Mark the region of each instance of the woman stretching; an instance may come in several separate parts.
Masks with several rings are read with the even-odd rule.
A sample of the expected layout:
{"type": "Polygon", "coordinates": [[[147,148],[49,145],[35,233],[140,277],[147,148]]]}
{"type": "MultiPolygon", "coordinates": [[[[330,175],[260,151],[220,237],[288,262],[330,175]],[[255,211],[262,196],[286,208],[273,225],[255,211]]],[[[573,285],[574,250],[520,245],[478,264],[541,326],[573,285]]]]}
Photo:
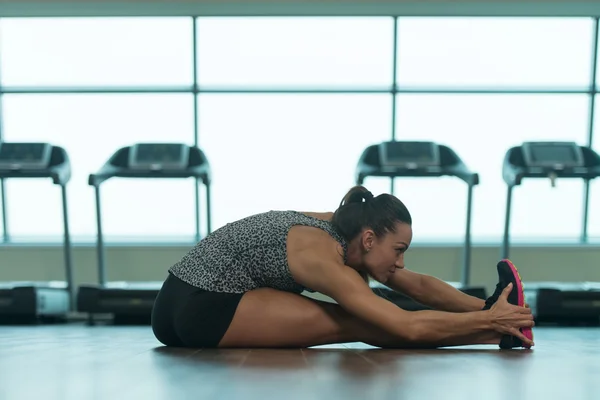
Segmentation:
{"type": "Polygon", "coordinates": [[[532,313],[524,303],[521,281],[511,263],[504,260],[497,265],[500,281],[493,296],[485,301],[465,294],[442,281],[404,269],[404,255],[412,241],[411,216],[404,204],[393,195],[383,194],[375,197],[361,185],[348,191],[335,213],[272,211],[248,217],[226,225],[208,235],[172,267],[156,299],[152,315],[152,328],[157,339],[166,346],[220,348],[243,347],[303,347],[346,342],[362,342],[383,348],[422,348],[482,344],[496,344],[502,348],[529,347],[533,345],[531,329],[534,325],[532,313]],[[372,292],[368,284],[369,277],[435,310],[408,312],[372,292]],[[336,303],[318,301],[302,295],[303,291],[319,292],[333,299],[336,303]]]}

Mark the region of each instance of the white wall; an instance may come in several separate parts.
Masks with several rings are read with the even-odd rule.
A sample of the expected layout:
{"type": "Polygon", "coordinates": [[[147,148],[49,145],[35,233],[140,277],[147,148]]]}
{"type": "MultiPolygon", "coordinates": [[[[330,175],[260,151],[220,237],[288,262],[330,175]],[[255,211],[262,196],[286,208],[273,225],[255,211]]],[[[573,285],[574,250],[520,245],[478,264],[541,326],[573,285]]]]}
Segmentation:
{"type": "MultiPolygon", "coordinates": [[[[558,281],[600,281],[600,246],[592,246],[583,248],[571,247],[515,247],[511,251],[511,259],[516,263],[525,282],[545,280],[558,281]]],[[[107,275],[109,280],[161,281],[165,278],[168,267],[183,255],[190,247],[164,247],[158,246],[138,247],[116,246],[107,248],[107,275]]],[[[0,245],[0,281],[15,280],[63,280],[62,248],[56,246],[32,247],[25,247],[17,245],[0,245]]],[[[406,256],[407,267],[417,271],[434,275],[444,280],[459,281],[462,252],[460,247],[425,247],[417,246],[409,250],[406,256]]],[[[473,250],[471,282],[478,285],[484,285],[492,292],[497,281],[495,266],[499,258],[500,250],[496,247],[478,247],[473,250]]],[[[95,248],[89,246],[76,246],[73,253],[76,284],[96,282],[95,248]]]]}

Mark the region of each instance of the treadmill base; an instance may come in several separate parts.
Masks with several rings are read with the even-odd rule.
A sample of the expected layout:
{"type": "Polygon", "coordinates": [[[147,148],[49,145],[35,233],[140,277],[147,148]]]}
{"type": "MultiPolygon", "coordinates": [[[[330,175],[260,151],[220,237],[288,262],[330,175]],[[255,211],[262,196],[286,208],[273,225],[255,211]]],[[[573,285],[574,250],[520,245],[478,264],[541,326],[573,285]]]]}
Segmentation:
{"type": "Polygon", "coordinates": [[[4,283],[0,285],[0,323],[5,324],[20,324],[41,323],[66,322],[69,312],[69,294],[66,288],[48,283],[19,283],[4,283]]]}
{"type": "Polygon", "coordinates": [[[537,323],[544,324],[577,325],[596,325],[600,324],[600,283],[589,282],[573,283],[539,282],[541,283],[534,283],[526,284],[524,291],[537,323]]]}
{"type": "Polygon", "coordinates": [[[77,310],[88,314],[88,323],[93,326],[98,322],[109,321],[117,325],[146,325],[150,324],[150,318],[154,302],[163,282],[135,283],[114,282],[103,287],[90,285],[80,286],[77,298],[77,310]],[[103,318],[100,316],[108,316],[109,318],[103,318]]]}

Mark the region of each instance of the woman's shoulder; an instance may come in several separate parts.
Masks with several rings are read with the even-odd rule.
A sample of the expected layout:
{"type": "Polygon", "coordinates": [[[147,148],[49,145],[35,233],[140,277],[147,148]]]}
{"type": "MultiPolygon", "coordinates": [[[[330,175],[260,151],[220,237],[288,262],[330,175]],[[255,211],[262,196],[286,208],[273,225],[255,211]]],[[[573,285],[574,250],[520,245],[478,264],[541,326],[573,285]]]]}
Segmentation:
{"type": "Polygon", "coordinates": [[[289,230],[287,240],[288,254],[301,254],[305,256],[309,254],[320,257],[325,257],[338,255],[343,257],[344,253],[344,249],[340,242],[324,230],[314,226],[296,225],[289,230]]]}

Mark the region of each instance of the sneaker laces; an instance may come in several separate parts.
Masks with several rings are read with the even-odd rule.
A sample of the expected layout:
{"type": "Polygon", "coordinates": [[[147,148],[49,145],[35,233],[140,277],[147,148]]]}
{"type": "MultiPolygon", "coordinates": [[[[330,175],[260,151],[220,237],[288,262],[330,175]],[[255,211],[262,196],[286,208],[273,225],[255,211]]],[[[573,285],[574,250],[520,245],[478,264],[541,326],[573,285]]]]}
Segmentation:
{"type": "Polygon", "coordinates": [[[486,308],[490,308],[498,299],[503,289],[500,282],[498,283],[497,283],[495,291],[492,296],[491,296],[485,301],[486,308]]]}

